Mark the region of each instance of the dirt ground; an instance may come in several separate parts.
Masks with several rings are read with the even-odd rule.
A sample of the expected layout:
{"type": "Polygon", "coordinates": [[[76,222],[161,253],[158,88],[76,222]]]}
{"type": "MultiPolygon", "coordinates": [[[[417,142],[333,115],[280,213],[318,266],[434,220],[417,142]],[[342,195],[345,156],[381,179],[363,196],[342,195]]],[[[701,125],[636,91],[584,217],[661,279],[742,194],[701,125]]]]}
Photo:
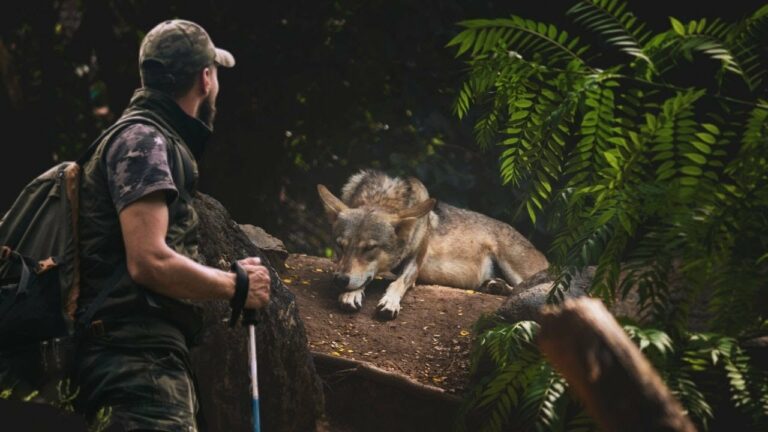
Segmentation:
{"type": "Polygon", "coordinates": [[[505,298],[473,291],[434,286],[417,286],[406,293],[399,316],[395,320],[387,321],[376,318],[376,306],[387,284],[386,280],[374,281],[367,289],[362,310],[356,313],[344,312],[337,306],[337,291],[331,286],[332,262],[323,258],[293,254],[287,260],[283,280],[295,295],[300,315],[306,326],[311,351],[367,362],[384,370],[403,374],[421,383],[441,388],[450,393],[460,393],[467,383],[469,368],[469,353],[473,336],[472,325],[483,314],[495,311],[505,298]]]}

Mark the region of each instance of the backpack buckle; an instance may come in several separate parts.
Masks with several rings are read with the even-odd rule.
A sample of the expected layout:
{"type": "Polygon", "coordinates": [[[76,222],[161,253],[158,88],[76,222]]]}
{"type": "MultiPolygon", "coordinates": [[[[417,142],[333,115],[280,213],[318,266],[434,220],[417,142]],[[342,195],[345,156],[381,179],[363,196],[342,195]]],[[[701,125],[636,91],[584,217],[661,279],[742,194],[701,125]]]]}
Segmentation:
{"type": "Polygon", "coordinates": [[[38,265],[36,271],[38,274],[42,274],[56,267],[58,263],[54,256],[45,259],[38,262],[38,265]]]}
{"type": "Polygon", "coordinates": [[[92,322],[89,329],[90,329],[90,335],[93,337],[103,336],[105,334],[105,330],[104,323],[102,320],[98,320],[92,322]]]}

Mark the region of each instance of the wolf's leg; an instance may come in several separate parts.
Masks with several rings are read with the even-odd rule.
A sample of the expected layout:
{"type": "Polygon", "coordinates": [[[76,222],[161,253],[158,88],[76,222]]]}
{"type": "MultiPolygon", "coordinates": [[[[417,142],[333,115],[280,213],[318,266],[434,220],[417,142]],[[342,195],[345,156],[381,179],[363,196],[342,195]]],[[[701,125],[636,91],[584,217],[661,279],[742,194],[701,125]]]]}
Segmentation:
{"type": "Polygon", "coordinates": [[[341,308],[348,311],[359,311],[362,307],[362,302],[364,295],[364,288],[362,288],[357,290],[344,292],[340,294],[338,298],[339,302],[341,308]]]}
{"type": "Polygon", "coordinates": [[[401,275],[389,285],[377,306],[379,315],[384,318],[389,319],[394,319],[398,314],[400,310],[400,303],[401,299],[407,290],[414,285],[418,275],[419,265],[414,257],[404,267],[401,275]]]}
{"type": "Polygon", "coordinates": [[[507,281],[511,286],[517,285],[522,282],[523,278],[513,267],[511,263],[503,259],[498,259],[497,264],[501,271],[503,275],[503,279],[507,281]]]}
{"type": "Polygon", "coordinates": [[[498,248],[495,252],[495,262],[500,270],[505,280],[512,286],[516,286],[529,277],[549,267],[549,263],[545,256],[510,226],[505,225],[505,229],[501,229],[498,236],[499,238],[498,248]]]}

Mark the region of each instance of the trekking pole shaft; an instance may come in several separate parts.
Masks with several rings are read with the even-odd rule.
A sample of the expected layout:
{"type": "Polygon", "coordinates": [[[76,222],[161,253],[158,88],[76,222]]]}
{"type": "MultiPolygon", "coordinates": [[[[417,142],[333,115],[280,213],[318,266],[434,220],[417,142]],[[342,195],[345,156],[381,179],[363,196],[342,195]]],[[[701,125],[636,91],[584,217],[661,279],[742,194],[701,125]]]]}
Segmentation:
{"type": "Polygon", "coordinates": [[[249,323],[248,327],[249,331],[249,344],[250,366],[251,375],[252,397],[253,421],[253,432],[260,432],[260,415],[259,396],[257,371],[256,346],[255,325],[249,323]]]}

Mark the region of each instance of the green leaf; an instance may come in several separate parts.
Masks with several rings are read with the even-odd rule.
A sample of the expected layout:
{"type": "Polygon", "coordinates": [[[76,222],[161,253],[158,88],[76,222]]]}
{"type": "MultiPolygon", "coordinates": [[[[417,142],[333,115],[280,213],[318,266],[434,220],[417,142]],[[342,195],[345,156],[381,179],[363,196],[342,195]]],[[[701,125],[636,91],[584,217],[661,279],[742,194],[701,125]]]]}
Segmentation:
{"type": "Polygon", "coordinates": [[[620,212],[618,215],[619,220],[622,226],[628,234],[632,234],[632,224],[626,213],[620,212]]]}
{"type": "Polygon", "coordinates": [[[695,153],[684,153],[683,155],[693,161],[699,164],[705,164],[707,159],[703,156],[699,154],[695,153]]]}
{"type": "Polygon", "coordinates": [[[702,142],[693,140],[695,141],[691,141],[691,144],[697,149],[703,153],[708,154],[710,154],[712,150],[710,146],[702,142]]]}
{"type": "Polygon", "coordinates": [[[678,20],[673,17],[669,17],[672,26],[675,32],[681,36],[685,36],[686,32],[685,31],[685,26],[678,20]]]}
{"type": "Polygon", "coordinates": [[[680,168],[680,169],[682,173],[693,176],[699,176],[701,175],[703,171],[699,167],[695,166],[684,166],[680,168]]]}
{"type": "Polygon", "coordinates": [[[667,170],[666,170],[658,172],[657,179],[658,181],[662,181],[674,176],[675,172],[675,170],[671,169],[667,170]]]}
{"type": "Polygon", "coordinates": [[[624,148],[629,149],[629,148],[625,139],[621,137],[612,137],[608,139],[608,142],[610,142],[624,148]]]}
{"type": "Polygon", "coordinates": [[[524,118],[528,116],[529,115],[529,111],[523,110],[516,110],[510,117],[510,121],[516,121],[524,118]]]}
{"type": "Polygon", "coordinates": [[[610,221],[613,218],[616,213],[616,209],[612,208],[611,208],[602,213],[598,219],[597,220],[597,224],[599,225],[603,225],[610,221]]]}
{"type": "Polygon", "coordinates": [[[720,133],[719,129],[713,124],[707,123],[705,123],[701,125],[703,127],[709,132],[714,135],[719,135],[720,133]]]}
{"type": "Polygon", "coordinates": [[[519,99],[515,101],[514,105],[519,108],[527,108],[532,106],[533,104],[530,100],[526,99],[519,99]]]}
{"type": "Polygon", "coordinates": [[[536,214],[534,209],[530,201],[526,201],[526,207],[530,218],[532,223],[536,224],[536,214]]]}
{"type": "Polygon", "coordinates": [[[680,183],[685,186],[694,186],[698,184],[698,179],[694,177],[683,177],[680,179],[680,183]]]}
{"type": "Polygon", "coordinates": [[[603,152],[603,154],[605,158],[611,166],[617,170],[620,170],[620,166],[617,158],[612,152],[606,151],[607,152],[603,152]]]}
{"type": "Polygon", "coordinates": [[[714,136],[708,133],[696,133],[695,135],[700,139],[706,143],[709,144],[713,144],[717,141],[716,140],[714,136]]]}

